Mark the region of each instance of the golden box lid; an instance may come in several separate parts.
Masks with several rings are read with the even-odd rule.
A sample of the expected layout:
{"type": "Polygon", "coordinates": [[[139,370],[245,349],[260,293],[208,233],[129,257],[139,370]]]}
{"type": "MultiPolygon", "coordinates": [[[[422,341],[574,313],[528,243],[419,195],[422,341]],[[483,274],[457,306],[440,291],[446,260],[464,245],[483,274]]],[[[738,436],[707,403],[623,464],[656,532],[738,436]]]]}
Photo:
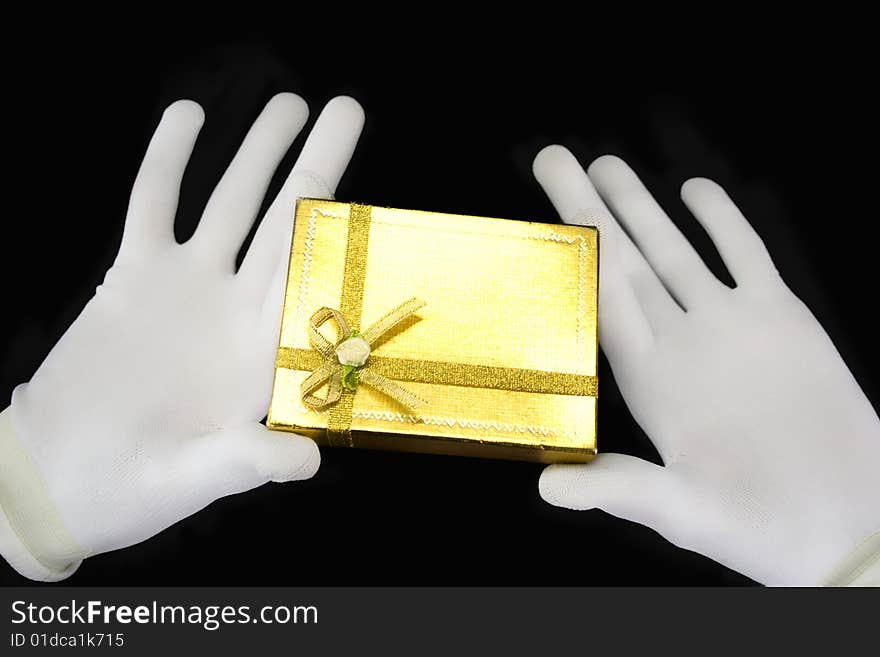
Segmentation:
{"type": "MultiPolygon", "coordinates": [[[[301,432],[322,441],[332,416],[344,413],[340,408],[319,412],[302,404],[301,384],[322,361],[309,339],[309,318],[320,308],[340,309],[354,328],[364,329],[413,296],[426,304],[396,330],[375,344],[368,365],[427,402],[417,409],[407,408],[372,386],[361,384],[348,400],[349,444],[362,447],[506,457],[550,462],[587,460],[596,453],[596,344],[598,237],[594,228],[365,206],[304,198],[297,205],[276,372],[268,420],[269,428],[301,432]],[[356,211],[358,238],[350,236],[356,211]]],[[[329,323],[320,329],[330,342],[338,340],[329,323]]]]}

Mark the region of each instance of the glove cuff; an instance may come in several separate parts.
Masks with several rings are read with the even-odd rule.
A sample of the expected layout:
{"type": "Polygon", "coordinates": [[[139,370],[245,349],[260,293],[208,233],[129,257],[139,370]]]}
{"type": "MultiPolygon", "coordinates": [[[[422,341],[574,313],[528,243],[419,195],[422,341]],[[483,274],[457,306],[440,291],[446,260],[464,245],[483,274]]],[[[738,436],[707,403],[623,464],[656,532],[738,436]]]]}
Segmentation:
{"type": "Polygon", "coordinates": [[[853,549],[823,581],[823,586],[880,586],[880,529],[865,538],[853,549]]]}
{"type": "Polygon", "coordinates": [[[12,567],[22,575],[31,579],[43,581],[58,581],[71,575],[79,566],[85,553],[77,544],[64,525],[36,466],[16,434],[11,417],[11,407],[0,413],[0,553],[12,567]]]}

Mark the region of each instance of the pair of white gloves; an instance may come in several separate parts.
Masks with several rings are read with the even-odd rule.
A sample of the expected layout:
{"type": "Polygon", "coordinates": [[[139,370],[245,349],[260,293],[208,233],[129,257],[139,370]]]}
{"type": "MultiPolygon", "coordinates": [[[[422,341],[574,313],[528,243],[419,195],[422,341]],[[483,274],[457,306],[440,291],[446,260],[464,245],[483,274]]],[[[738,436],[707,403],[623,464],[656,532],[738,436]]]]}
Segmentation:
{"type": "MultiPolygon", "coordinates": [[[[238,272],[236,254],[256,218],[273,172],[308,119],[306,102],[292,94],[280,94],[267,103],[212,196],[193,238],[176,244],[173,227],[180,183],[205,115],[196,103],[180,100],[165,110],[134,184],[119,255],[96,294],[31,379],[14,390],[11,405],[0,416],[0,552],[23,576],[52,581],[68,577],[85,557],[138,543],[222,497],[261,485],[310,478],[320,465],[319,450],[308,438],[268,431],[261,423],[269,400],[295,198],[331,196],[349,161],[364,123],[363,110],[351,97],[335,98],[322,111],[292,172],[262,222],[238,272]]],[[[880,420],[820,325],[781,280],[763,244],[722,188],[707,179],[687,180],[681,198],[713,239],[737,286],[732,290],[717,280],[624,161],[605,155],[584,171],[567,149],[551,145],[536,156],[533,172],[565,222],[599,225],[601,238],[599,339],[632,414],[658,448],[664,467],[621,454],[603,454],[586,466],[549,466],[540,477],[540,494],[550,503],[575,509],[597,508],[653,528],[675,544],[710,557],[767,585],[873,582],[880,553],[880,420]]]]}

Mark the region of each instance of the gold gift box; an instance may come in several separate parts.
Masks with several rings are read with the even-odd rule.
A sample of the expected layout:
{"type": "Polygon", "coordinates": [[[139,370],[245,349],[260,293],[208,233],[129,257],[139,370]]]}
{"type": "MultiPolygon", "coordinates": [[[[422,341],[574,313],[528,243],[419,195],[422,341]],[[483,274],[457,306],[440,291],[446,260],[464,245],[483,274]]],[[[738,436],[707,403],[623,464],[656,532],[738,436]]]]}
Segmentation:
{"type": "MultiPolygon", "coordinates": [[[[297,204],[275,377],[267,424],[272,429],[296,432],[334,446],[516,459],[548,463],[589,461],[596,453],[598,232],[593,228],[386,208],[303,198],[297,204]],[[374,345],[365,366],[425,401],[414,409],[363,382],[328,408],[319,411],[303,402],[303,381],[329,360],[314,345],[322,340],[310,335],[310,318],[322,307],[338,310],[353,330],[364,330],[403,302],[416,296],[425,305],[374,345]]],[[[328,344],[341,342],[340,330],[329,321],[319,329],[328,344]]],[[[315,395],[327,394],[331,387],[325,384],[315,395]]]]}

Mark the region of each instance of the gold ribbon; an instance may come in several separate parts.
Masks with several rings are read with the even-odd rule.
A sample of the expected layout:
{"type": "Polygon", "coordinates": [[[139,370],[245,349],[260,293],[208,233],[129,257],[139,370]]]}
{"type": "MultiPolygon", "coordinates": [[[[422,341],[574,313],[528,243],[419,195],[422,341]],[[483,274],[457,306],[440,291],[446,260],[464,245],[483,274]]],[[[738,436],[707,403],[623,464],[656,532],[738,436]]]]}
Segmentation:
{"type": "MultiPolygon", "coordinates": [[[[596,397],[598,391],[597,378],[593,376],[570,373],[437,361],[385,357],[373,354],[370,358],[370,370],[389,378],[399,381],[465,387],[488,388],[521,392],[596,397]]],[[[313,350],[282,347],[277,352],[276,367],[300,371],[312,371],[321,365],[322,357],[313,350]]]]}
{"type": "MultiPolygon", "coordinates": [[[[411,382],[566,395],[597,396],[598,389],[597,377],[590,375],[477,365],[472,364],[370,356],[369,365],[358,372],[359,380],[390,394],[372,382],[378,379],[403,390],[389,379],[411,382]]],[[[339,310],[323,308],[313,314],[310,323],[310,341],[315,333],[321,337],[316,341],[323,349],[325,341],[335,354],[335,347],[322,335],[312,328],[312,324],[320,325],[332,318],[337,322],[340,337],[348,330],[348,337],[358,332],[360,327],[370,225],[371,206],[352,204],[350,209],[342,291],[339,310]]],[[[279,347],[275,365],[280,368],[312,372],[307,379],[329,381],[328,398],[316,401],[326,409],[325,401],[331,397],[337,399],[330,406],[327,430],[328,441],[331,446],[353,446],[350,430],[353,410],[354,386],[346,387],[342,380],[343,370],[339,370],[339,384],[333,383],[336,367],[324,352],[313,344],[313,350],[279,347]]],[[[365,332],[370,332],[413,299],[394,310],[365,332]]],[[[301,389],[311,388],[307,397],[318,389],[311,387],[313,382],[301,389]]],[[[380,332],[383,337],[391,328],[380,332]]],[[[379,340],[375,336],[370,345],[379,340]]],[[[403,317],[393,325],[398,326],[403,317]]],[[[410,316],[417,308],[405,315],[410,316]]]]}
{"type": "Polygon", "coordinates": [[[412,298],[393,309],[361,334],[352,331],[343,315],[337,310],[323,306],[311,316],[309,323],[309,339],[314,350],[323,358],[323,362],[314,369],[301,385],[301,399],[305,405],[317,411],[321,411],[337,403],[345,390],[355,391],[359,383],[367,384],[411,409],[424,404],[424,400],[372,369],[368,355],[363,363],[357,366],[344,364],[337,353],[340,345],[354,337],[359,337],[369,346],[370,354],[380,341],[426,303],[420,300],[412,298]],[[337,326],[337,339],[334,344],[321,334],[320,327],[332,318],[337,326]],[[323,399],[312,394],[328,383],[328,391],[323,399]]]}

